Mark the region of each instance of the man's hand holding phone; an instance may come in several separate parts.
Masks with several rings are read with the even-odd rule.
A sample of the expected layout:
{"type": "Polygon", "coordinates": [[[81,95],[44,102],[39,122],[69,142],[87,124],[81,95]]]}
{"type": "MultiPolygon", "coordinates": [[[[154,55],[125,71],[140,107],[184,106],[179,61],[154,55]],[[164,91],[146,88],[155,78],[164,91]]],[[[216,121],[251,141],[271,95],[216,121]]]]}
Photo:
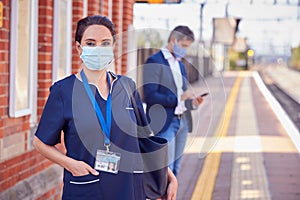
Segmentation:
{"type": "Polygon", "coordinates": [[[195,107],[200,105],[203,101],[203,97],[207,95],[208,95],[207,91],[206,93],[204,93],[200,95],[193,99],[193,102],[192,102],[195,107]]]}
{"type": "Polygon", "coordinates": [[[188,90],[184,92],[181,97],[181,101],[188,100],[186,99],[191,99],[193,100],[192,103],[194,107],[196,107],[200,105],[203,101],[203,97],[209,94],[209,93],[206,92],[198,96],[197,96],[192,92],[188,90]]]}

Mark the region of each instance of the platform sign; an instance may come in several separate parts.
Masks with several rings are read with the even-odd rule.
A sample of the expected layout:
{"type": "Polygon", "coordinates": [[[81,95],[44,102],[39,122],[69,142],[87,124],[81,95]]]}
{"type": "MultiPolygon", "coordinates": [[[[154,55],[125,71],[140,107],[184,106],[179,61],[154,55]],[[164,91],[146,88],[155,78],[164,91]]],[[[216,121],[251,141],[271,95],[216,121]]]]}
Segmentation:
{"type": "Polygon", "coordinates": [[[232,46],[235,51],[238,52],[246,52],[247,48],[247,39],[244,37],[236,37],[234,40],[234,42],[232,46]]]}
{"type": "Polygon", "coordinates": [[[240,22],[240,19],[232,18],[214,18],[213,21],[213,41],[219,43],[221,43],[225,45],[232,45],[234,41],[236,31],[237,31],[239,20],[240,22]]]}
{"type": "Polygon", "coordinates": [[[0,1],[0,28],[4,27],[3,26],[3,3],[4,2],[0,1]]]}

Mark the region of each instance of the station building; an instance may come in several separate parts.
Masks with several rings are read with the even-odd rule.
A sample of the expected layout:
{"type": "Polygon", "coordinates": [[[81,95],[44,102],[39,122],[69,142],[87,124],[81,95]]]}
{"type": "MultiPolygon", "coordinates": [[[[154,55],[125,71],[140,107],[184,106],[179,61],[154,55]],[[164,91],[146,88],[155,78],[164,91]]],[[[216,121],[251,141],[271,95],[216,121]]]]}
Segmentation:
{"type": "MultiPolygon", "coordinates": [[[[74,37],[77,21],[85,16],[98,14],[107,16],[114,22],[117,34],[126,32],[133,22],[133,0],[0,0],[0,199],[60,199],[62,185],[61,181],[62,173],[62,168],[45,159],[33,148],[32,140],[49,93],[49,88],[55,81],[72,73],[76,73],[79,69],[81,61],[75,49],[74,37]]],[[[122,57],[115,62],[114,71],[119,74],[125,74],[127,70],[127,56],[122,57]]],[[[121,55],[127,44],[126,34],[117,40],[116,54],[121,55]]],[[[57,147],[64,150],[63,143],[57,147]]]]}

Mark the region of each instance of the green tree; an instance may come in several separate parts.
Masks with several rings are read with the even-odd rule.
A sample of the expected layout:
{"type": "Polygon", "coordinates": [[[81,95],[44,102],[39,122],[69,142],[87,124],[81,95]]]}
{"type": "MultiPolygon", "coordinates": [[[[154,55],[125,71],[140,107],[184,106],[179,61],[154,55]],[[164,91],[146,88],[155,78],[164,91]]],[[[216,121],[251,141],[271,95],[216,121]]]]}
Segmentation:
{"type": "Polygon", "coordinates": [[[292,48],[292,53],[291,57],[290,64],[291,67],[297,69],[295,70],[300,70],[300,46],[299,46],[295,48],[292,48]]]}

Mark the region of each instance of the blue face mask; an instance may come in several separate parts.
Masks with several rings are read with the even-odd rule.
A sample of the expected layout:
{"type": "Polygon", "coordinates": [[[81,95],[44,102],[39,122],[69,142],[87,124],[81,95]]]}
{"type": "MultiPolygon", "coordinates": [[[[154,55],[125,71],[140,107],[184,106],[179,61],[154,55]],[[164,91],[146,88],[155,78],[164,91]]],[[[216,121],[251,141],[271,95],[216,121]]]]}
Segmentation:
{"type": "Polygon", "coordinates": [[[81,53],[80,57],[87,68],[91,70],[101,70],[108,66],[114,58],[113,47],[105,47],[99,46],[93,47],[85,46],[81,46],[82,50],[82,55],[81,53]]]}
{"type": "Polygon", "coordinates": [[[181,46],[178,45],[176,41],[175,42],[173,46],[173,52],[176,58],[183,58],[186,54],[186,49],[181,47],[181,46]]]}

